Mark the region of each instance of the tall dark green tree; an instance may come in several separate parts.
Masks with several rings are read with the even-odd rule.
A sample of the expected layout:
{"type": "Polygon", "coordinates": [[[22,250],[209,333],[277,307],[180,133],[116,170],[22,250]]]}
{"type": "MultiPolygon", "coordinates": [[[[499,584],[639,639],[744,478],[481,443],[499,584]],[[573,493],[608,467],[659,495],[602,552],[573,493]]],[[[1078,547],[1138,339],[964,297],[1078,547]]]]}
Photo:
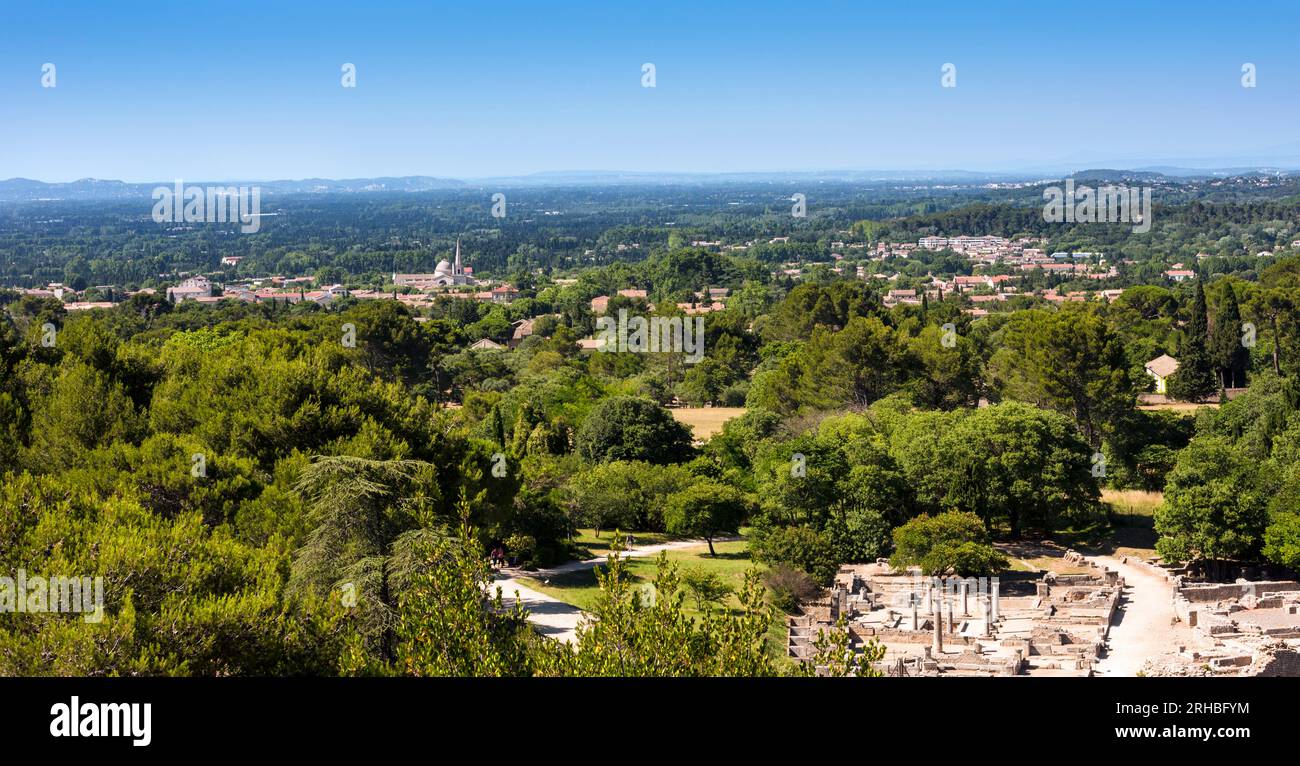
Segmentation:
{"type": "Polygon", "coordinates": [[[1168,393],[1175,398],[1190,401],[1201,401],[1218,389],[1214,363],[1209,347],[1208,314],[1203,285],[1199,279],[1196,284],[1194,300],[1184,338],[1179,351],[1179,367],[1169,381],[1168,393]]]}
{"type": "Polygon", "coordinates": [[[1212,331],[1210,346],[1211,354],[1222,388],[1233,388],[1244,385],[1249,356],[1241,337],[1241,314],[1235,293],[1229,285],[1225,294],[1212,331]]]}
{"type": "Polygon", "coordinates": [[[1049,312],[1022,312],[1008,322],[1002,336],[1001,346],[989,361],[987,371],[991,383],[1002,397],[1036,404],[1071,417],[1080,433],[1091,446],[1099,448],[1104,437],[1132,410],[1136,393],[1120,339],[1093,309],[1080,308],[1049,312]]]}
{"type": "Polygon", "coordinates": [[[408,460],[378,461],[345,456],[319,457],[302,471],[296,489],[309,503],[308,520],[313,527],[295,556],[289,583],[291,590],[324,597],[333,589],[355,599],[365,627],[363,631],[374,650],[385,659],[392,658],[393,628],[397,621],[397,595],[420,567],[422,546],[439,537],[433,506],[437,499],[436,471],[431,464],[408,460]]]}
{"type": "Polygon", "coordinates": [[[500,447],[504,448],[506,445],[506,440],[504,422],[499,405],[493,407],[492,414],[492,430],[495,443],[500,447]]]}

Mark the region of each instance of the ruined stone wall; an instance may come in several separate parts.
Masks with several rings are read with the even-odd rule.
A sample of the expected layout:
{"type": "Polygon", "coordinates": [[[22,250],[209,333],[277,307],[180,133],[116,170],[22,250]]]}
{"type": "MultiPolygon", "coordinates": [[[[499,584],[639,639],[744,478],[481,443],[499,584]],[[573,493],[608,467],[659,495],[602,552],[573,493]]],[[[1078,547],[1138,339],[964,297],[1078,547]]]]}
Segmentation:
{"type": "Polygon", "coordinates": [[[1300,652],[1292,650],[1277,650],[1260,662],[1256,675],[1264,677],[1300,677],[1300,652]]]}
{"type": "Polygon", "coordinates": [[[1248,583],[1212,584],[1184,584],[1176,590],[1177,595],[1192,603],[1200,603],[1224,601],[1238,598],[1250,592],[1259,595],[1273,592],[1290,591],[1300,591],[1300,582],[1292,581],[1259,581],[1248,583]],[[1253,591],[1246,590],[1253,587],[1253,591]]]}
{"type": "MultiPolygon", "coordinates": [[[[909,644],[930,645],[933,639],[933,630],[910,631],[887,628],[878,628],[855,626],[851,629],[854,635],[865,640],[874,639],[886,645],[909,644]]],[[[977,644],[977,638],[956,634],[944,629],[943,634],[943,642],[945,646],[952,645],[969,646],[977,644]]]]}

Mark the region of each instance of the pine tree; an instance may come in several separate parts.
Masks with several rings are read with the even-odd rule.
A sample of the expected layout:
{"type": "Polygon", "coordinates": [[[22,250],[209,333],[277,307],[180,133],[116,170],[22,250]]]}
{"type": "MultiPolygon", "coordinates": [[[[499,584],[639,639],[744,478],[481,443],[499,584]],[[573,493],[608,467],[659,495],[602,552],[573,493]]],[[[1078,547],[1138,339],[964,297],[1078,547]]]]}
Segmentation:
{"type": "Polygon", "coordinates": [[[1210,349],[1214,365],[1217,369],[1222,389],[1233,388],[1245,381],[1245,374],[1249,359],[1248,351],[1241,342],[1240,332],[1242,321],[1239,307],[1234,291],[1229,287],[1217,316],[1211,337],[1210,349]]]}
{"type": "Polygon", "coordinates": [[[422,564],[411,551],[439,536],[433,512],[438,500],[435,468],[430,463],[408,460],[379,461],[347,456],[321,456],[302,469],[295,489],[307,503],[307,519],[312,528],[293,558],[288,589],[297,594],[325,597],[333,590],[348,590],[355,594],[367,647],[386,659],[391,659],[397,613],[396,595],[422,564]]]}
{"type": "Polygon", "coordinates": [[[1200,401],[1212,394],[1218,387],[1214,370],[1214,364],[1209,351],[1208,315],[1205,295],[1202,283],[1199,279],[1196,284],[1195,298],[1179,355],[1179,367],[1169,381],[1169,393],[1173,398],[1191,401],[1200,401]]]}

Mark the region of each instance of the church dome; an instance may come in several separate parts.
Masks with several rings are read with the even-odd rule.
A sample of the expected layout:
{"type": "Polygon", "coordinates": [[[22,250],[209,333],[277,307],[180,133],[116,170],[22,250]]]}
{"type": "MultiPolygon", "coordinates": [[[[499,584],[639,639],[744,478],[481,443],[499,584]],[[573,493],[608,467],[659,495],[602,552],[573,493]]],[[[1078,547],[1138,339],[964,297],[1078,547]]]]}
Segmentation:
{"type": "Polygon", "coordinates": [[[435,273],[442,274],[451,274],[451,267],[449,263],[446,259],[442,259],[437,265],[435,269],[435,273]]]}

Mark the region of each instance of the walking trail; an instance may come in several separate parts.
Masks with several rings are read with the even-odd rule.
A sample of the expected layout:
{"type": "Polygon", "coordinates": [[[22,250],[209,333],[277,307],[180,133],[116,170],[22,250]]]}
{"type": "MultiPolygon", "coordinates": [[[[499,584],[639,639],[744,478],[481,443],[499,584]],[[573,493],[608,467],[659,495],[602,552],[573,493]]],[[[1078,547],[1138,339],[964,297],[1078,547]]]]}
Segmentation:
{"type": "Polygon", "coordinates": [[[1106,654],[1097,664],[1097,676],[1135,676],[1148,660],[1173,651],[1189,637],[1174,624],[1173,587],[1171,582],[1143,567],[1124,563],[1110,556],[1089,557],[1100,565],[1118,571],[1125,583],[1120,602],[1110,628],[1106,654]]]}
{"type": "MultiPolygon", "coordinates": [[[[539,633],[563,642],[576,642],[576,627],[586,615],[580,609],[527,586],[520,581],[521,577],[544,581],[551,577],[592,568],[606,563],[606,557],[600,556],[585,560],[567,562],[555,567],[528,572],[521,570],[507,570],[497,575],[493,584],[501,588],[504,602],[510,606],[516,597],[529,613],[528,620],[539,633]]],[[[622,552],[623,558],[637,558],[656,555],[662,551],[677,550],[708,545],[704,540],[686,540],[631,548],[622,552]]],[[[714,543],[720,542],[721,538],[715,538],[714,543]]]]}

